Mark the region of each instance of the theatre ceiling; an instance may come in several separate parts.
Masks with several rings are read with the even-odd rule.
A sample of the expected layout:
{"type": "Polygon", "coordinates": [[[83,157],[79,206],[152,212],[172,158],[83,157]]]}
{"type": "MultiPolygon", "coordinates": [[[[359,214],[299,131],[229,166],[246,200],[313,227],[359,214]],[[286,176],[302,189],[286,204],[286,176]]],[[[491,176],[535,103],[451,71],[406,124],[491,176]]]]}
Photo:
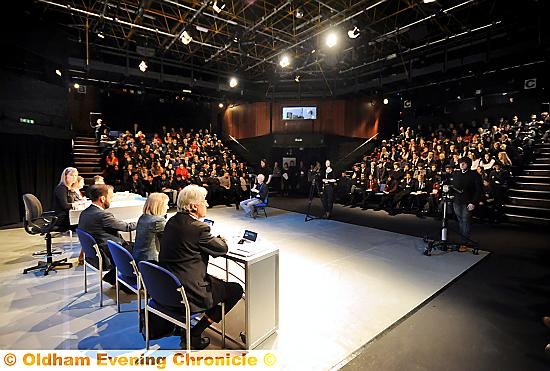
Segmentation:
{"type": "Polygon", "coordinates": [[[225,0],[221,1],[179,0],[35,0],[29,6],[28,13],[61,28],[72,45],[68,52],[66,68],[69,78],[88,80],[95,83],[141,85],[147,88],[170,91],[186,91],[207,97],[232,97],[246,99],[289,99],[315,97],[342,97],[428,83],[441,79],[526,63],[538,63],[547,56],[548,34],[544,19],[547,6],[544,1],[450,0],[425,1],[421,0],[225,0]],[[228,84],[233,76],[238,84],[232,87],[228,84]],[[142,62],[148,67],[142,72],[138,67],[142,62]]]}

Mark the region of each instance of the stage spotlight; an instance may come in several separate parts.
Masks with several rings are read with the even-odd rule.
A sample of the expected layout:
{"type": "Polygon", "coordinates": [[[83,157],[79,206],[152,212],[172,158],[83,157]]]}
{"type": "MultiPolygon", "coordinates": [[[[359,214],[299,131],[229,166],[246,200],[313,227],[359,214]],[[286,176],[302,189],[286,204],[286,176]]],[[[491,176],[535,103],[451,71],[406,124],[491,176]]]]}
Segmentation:
{"type": "Polygon", "coordinates": [[[300,81],[301,76],[300,75],[296,75],[294,81],[295,79],[295,82],[299,83],[300,81]]]}
{"type": "Polygon", "coordinates": [[[187,31],[184,31],[181,36],[180,39],[183,44],[188,45],[193,39],[189,34],[187,31]]]}
{"type": "Polygon", "coordinates": [[[139,68],[141,72],[146,72],[146,71],[148,67],[148,66],[144,60],[143,59],[139,65],[139,68]]]}
{"type": "Polygon", "coordinates": [[[236,87],[238,84],[238,79],[234,77],[231,77],[229,81],[229,86],[232,88],[236,87]]]}
{"type": "Polygon", "coordinates": [[[385,105],[387,105],[389,102],[388,98],[384,98],[383,103],[385,105]]]}
{"type": "Polygon", "coordinates": [[[77,83],[74,83],[73,87],[76,89],[79,89],[80,87],[81,86],[77,83]]]}
{"type": "Polygon", "coordinates": [[[99,38],[104,39],[105,37],[102,32],[99,32],[97,35],[99,38]]]}
{"type": "Polygon", "coordinates": [[[350,39],[354,39],[358,37],[360,34],[359,30],[357,26],[353,26],[355,27],[347,32],[348,36],[350,39]]]}
{"type": "Polygon", "coordinates": [[[224,104],[223,103],[219,103],[218,106],[221,110],[224,106],[224,104]]]}
{"type": "Polygon", "coordinates": [[[279,62],[280,66],[283,68],[288,67],[290,64],[290,60],[289,56],[285,54],[285,55],[282,56],[279,62]]]}
{"type": "Polygon", "coordinates": [[[62,75],[61,70],[57,69],[56,68],[55,73],[59,76],[61,76],[62,75]]]}
{"type": "Polygon", "coordinates": [[[335,46],[337,44],[338,40],[337,34],[335,32],[331,31],[331,32],[327,34],[325,41],[327,47],[331,48],[335,46]]]}
{"type": "Polygon", "coordinates": [[[220,13],[225,7],[226,5],[221,0],[220,3],[219,1],[220,5],[218,5],[218,1],[214,1],[213,5],[212,6],[214,10],[216,13],[220,13]]]}
{"type": "Polygon", "coordinates": [[[297,19],[301,19],[302,18],[304,14],[302,10],[300,9],[302,8],[297,8],[295,12],[295,15],[297,19]]]}

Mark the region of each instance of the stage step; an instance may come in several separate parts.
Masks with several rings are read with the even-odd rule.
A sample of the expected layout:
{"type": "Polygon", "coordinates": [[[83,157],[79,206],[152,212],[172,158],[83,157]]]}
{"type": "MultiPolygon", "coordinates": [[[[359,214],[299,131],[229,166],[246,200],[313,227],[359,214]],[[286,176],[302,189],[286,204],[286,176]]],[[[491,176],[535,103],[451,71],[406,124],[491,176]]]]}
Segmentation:
{"type": "Polygon", "coordinates": [[[526,190],[545,191],[550,191],[550,184],[546,183],[528,182],[516,182],[515,188],[518,189],[526,190]]]}
{"type": "Polygon", "coordinates": [[[526,170],[549,170],[550,168],[550,163],[542,163],[536,162],[528,165],[527,164],[526,170]]]}
{"type": "Polygon", "coordinates": [[[524,206],[537,207],[546,208],[550,210],[550,199],[538,198],[529,197],[513,196],[508,196],[508,203],[511,205],[524,206]]]}
{"type": "Polygon", "coordinates": [[[550,176],[550,169],[526,169],[523,171],[523,175],[527,175],[546,176],[550,176]]]}
{"type": "Polygon", "coordinates": [[[528,182],[537,183],[546,183],[550,184],[550,176],[546,176],[526,175],[520,175],[513,178],[516,179],[514,180],[521,182],[525,182],[530,183],[528,182]]]}
{"type": "Polygon", "coordinates": [[[531,206],[523,206],[519,205],[505,204],[504,207],[506,213],[517,215],[523,215],[532,217],[543,218],[548,218],[550,221],[550,208],[539,207],[531,206]]]}
{"type": "Polygon", "coordinates": [[[504,215],[508,221],[512,223],[525,224],[549,225],[550,225],[550,218],[546,218],[534,217],[522,215],[518,215],[510,213],[505,213],[504,215]]]}
{"type": "Polygon", "coordinates": [[[526,197],[544,199],[550,199],[550,191],[531,190],[517,189],[511,188],[513,189],[509,189],[509,195],[511,196],[526,197]]]}
{"type": "Polygon", "coordinates": [[[534,160],[533,164],[550,164],[550,157],[536,157],[534,160]]]}
{"type": "Polygon", "coordinates": [[[97,146],[97,141],[95,137],[86,137],[78,136],[76,137],[75,138],[75,142],[83,143],[96,144],[97,146]]]}

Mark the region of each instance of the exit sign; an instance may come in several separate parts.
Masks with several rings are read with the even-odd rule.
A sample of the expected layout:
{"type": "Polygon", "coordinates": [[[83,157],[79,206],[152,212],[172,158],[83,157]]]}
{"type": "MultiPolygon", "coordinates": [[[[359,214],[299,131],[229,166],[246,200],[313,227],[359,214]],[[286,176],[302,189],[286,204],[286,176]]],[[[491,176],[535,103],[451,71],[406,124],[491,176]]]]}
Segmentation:
{"type": "Polygon", "coordinates": [[[34,124],[34,120],[32,119],[26,118],[22,118],[22,117],[19,119],[20,123],[30,124],[34,124]]]}

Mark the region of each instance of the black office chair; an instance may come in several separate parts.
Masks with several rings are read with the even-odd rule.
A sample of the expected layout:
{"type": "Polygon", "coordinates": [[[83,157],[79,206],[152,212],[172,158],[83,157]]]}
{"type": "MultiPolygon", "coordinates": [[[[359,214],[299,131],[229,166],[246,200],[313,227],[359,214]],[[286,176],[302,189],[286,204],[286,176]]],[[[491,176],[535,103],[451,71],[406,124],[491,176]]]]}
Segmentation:
{"type": "Polygon", "coordinates": [[[46,261],[39,261],[36,266],[30,267],[23,270],[24,274],[34,270],[44,270],[44,275],[48,275],[49,272],[59,266],[72,267],[72,263],[68,263],[66,258],[55,261],[53,260],[52,241],[51,232],[56,230],[56,223],[58,218],[55,216],[53,211],[44,212],[41,203],[35,195],[31,194],[24,194],[23,199],[25,210],[24,227],[26,232],[32,235],[40,234],[45,236],[46,244],[45,257],[46,255],[46,261]]]}

